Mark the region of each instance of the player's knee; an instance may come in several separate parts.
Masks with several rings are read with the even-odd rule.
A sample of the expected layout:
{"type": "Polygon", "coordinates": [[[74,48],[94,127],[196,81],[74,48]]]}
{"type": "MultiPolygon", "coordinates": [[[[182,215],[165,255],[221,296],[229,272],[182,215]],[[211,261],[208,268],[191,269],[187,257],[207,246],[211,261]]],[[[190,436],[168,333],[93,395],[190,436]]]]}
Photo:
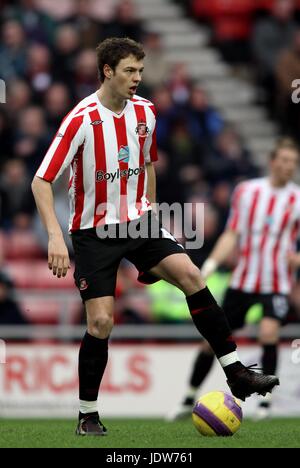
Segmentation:
{"type": "Polygon", "coordinates": [[[278,341],[279,337],[280,324],[277,320],[269,319],[264,319],[261,324],[260,326],[259,335],[259,339],[262,344],[274,344],[278,341]]]}
{"type": "Polygon", "coordinates": [[[261,344],[276,344],[278,340],[278,333],[274,330],[262,330],[260,334],[260,340],[261,344]]]}
{"type": "Polygon", "coordinates": [[[101,312],[88,319],[88,330],[90,334],[99,338],[107,338],[111,332],[111,331],[113,327],[113,319],[112,315],[106,312],[101,312]]]}
{"type": "Polygon", "coordinates": [[[180,287],[187,295],[192,294],[196,292],[204,287],[204,283],[201,276],[200,271],[194,264],[188,266],[180,272],[180,277],[179,275],[178,282],[180,287]]]}

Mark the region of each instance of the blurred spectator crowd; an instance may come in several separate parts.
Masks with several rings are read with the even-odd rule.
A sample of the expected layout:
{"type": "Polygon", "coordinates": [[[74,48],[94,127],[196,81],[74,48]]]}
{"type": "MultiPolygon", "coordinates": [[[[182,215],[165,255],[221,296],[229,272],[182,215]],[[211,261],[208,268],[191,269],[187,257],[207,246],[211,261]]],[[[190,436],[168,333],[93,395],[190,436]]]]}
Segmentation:
{"type": "MultiPolygon", "coordinates": [[[[260,172],[235,128],[226,123],[200,85],[192,80],[185,65],[180,63],[170,66],[165,59],[161,38],[157,33],[145,29],[131,0],[22,0],[2,2],[1,11],[0,78],[6,82],[6,104],[0,104],[0,268],[5,272],[0,300],[0,323],[5,323],[4,300],[12,301],[13,279],[25,322],[38,323],[79,322],[82,318],[82,308],[70,274],[63,281],[50,276],[46,260],[47,238],[38,218],[30,188],[31,181],[62,119],[77,102],[99,87],[94,49],[107,36],[128,36],[143,43],[146,53],[144,79],[137,93],[154,101],[158,112],[157,129],[159,160],[156,165],[158,202],[205,202],[205,242],[202,249],[190,253],[199,268],[225,226],[232,189],[242,179],[259,176],[260,172]]],[[[234,64],[257,62],[257,78],[264,87],[267,105],[271,106],[270,89],[277,97],[273,108],[281,122],[296,131],[297,119],[294,114],[292,123],[287,121],[283,106],[289,106],[289,86],[280,72],[282,66],[293,76],[300,64],[300,33],[298,29],[296,11],[290,0],[271,1],[245,0],[193,0],[180,2],[188,6],[188,12],[212,28],[212,42],[221,49],[225,59],[234,64]]],[[[156,321],[187,321],[186,307],[178,295],[176,304],[183,304],[180,312],[172,314],[175,306],[159,317],[157,297],[168,297],[170,305],[176,294],[174,290],[159,286],[147,288],[137,283],[135,268],[124,262],[120,268],[117,291],[117,323],[142,323],[156,321]]],[[[71,245],[67,234],[68,204],[66,189],[68,173],[56,183],[56,211],[72,256],[71,245]]]]}
{"type": "Polygon", "coordinates": [[[296,84],[292,89],[292,82],[300,77],[300,0],[292,0],[175,0],[186,8],[189,14],[198,19],[200,23],[208,26],[211,32],[211,43],[220,50],[225,60],[238,68],[242,66],[245,73],[250,80],[255,82],[260,89],[258,96],[258,101],[266,105],[270,112],[271,117],[279,122],[282,132],[290,135],[300,141],[300,115],[299,106],[291,100],[292,91],[300,85],[296,84]]]}

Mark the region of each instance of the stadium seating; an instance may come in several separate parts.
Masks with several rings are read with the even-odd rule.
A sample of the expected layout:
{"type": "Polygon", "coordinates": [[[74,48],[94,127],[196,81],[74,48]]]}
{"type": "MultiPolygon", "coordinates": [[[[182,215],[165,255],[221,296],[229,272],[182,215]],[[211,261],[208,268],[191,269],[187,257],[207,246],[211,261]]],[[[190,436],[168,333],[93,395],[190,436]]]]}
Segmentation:
{"type": "Polygon", "coordinates": [[[59,290],[74,289],[73,266],[65,278],[56,278],[47,267],[46,260],[38,260],[29,262],[25,260],[11,260],[5,265],[5,269],[8,273],[14,282],[16,287],[22,289],[36,289],[59,290]]]}
{"type": "Polygon", "coordinates": [[[68,296],[56,298],[50,296],[46,300],[44,295],[35,295],[31,296],[27,294],[23,296],[21,294],[20,305],[24,315],[29,322],[33,324],[46,325],[54,325],[60,323],[78,323],[81,317],[82,307],[79,301],[75,299],[76,297],[76,291],[74,291],[74,300],[69,300],[68,296]]]}
{"type": "Polygon", "coordinates": [[[13,230],[8,234],[2,235],[2,239],[5,256],[6,260],[17,259],[31,259],[42,258],[44,254],[43,250],[39,246],[36,237],[32,231],[23,231],[13,230]]]}
{"type": "Polygon", "coordinates": [[[37,259],[29,261],[27,258],[6,261],[4,265],[4,269],[12,279],[16,288],[20,306],[24,315],[31,324],[40,324],[74,323],[79,321],[82,308],[80,297],[74,285],[73,273],[74,269],[73,265],[65,278],[58,278],[52,275],[51,271],[47,267],[47,263],[45,259],[41,260],[37,259]]]}
{"type": "MultiPolygon", "coordinates": [[[[276,0],[256,0],[257,4],[257,8],[267,10],[271,10],[273,7],[276,0]]],[[[295,0],[294,3],[297,10],[299,10],[300,8],[300,0],[295,0]]]]}
{"type": "Polygon", "coordinates": [[[211,22],[213,25],[216,36],[220,39],[232,38],[239,39],[248,37],[250,33],[252,22],[252,14],[255,9],[255,2],[252,0],[232,0],[225,2],[221,0],[195,0],[193,3],[193,8],[194,14],[200,18],[203,18],[211,22]]]}

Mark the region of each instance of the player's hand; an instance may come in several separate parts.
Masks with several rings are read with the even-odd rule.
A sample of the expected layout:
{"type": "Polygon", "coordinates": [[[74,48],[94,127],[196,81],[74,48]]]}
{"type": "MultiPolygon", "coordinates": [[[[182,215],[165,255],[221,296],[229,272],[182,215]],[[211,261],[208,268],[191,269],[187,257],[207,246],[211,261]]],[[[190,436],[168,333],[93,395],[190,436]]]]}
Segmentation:
{"type": "Polygon", "coordinates": [[[293,270],[297,270],[299,267],[300,269],[300,257],[299,253],[293,252],[289,252],[287,256],[288,267],[292,269],[293,270]]]}
{"type": "Polygon", "coordinates": [[[214,273],[217,268],[218,264],[217,263],[214,259],[210,258],[208,258],[204,263],[202,266],[201,270],[202,278],[203,278],[205,282],[208,278],[210,276],[214,273]]]}
{"type": "Polygon", "coordinates": [[[70,266],[70,261],[68,251],[62,235],[55,235],[49,237],[48,250],[48,266],[50,270],[52,270],[54,276],[57,276],[58,278],[65,277],[70,266]]]}

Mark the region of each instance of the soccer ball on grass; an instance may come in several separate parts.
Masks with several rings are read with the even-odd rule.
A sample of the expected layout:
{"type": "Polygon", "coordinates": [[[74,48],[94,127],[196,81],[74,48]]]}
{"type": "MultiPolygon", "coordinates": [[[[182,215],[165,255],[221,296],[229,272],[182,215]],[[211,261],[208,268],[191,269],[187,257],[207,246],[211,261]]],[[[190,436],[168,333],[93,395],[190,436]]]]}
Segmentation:
{"type": "Polygon", "coordinates": [[[204,436],[232,436],[240,427],[242,420],[242,410],[238,400],[231,395],[222,391],[213,391],[199,398],[193,409],[192,416],[193,422],[197,430],[204,436]]]}

